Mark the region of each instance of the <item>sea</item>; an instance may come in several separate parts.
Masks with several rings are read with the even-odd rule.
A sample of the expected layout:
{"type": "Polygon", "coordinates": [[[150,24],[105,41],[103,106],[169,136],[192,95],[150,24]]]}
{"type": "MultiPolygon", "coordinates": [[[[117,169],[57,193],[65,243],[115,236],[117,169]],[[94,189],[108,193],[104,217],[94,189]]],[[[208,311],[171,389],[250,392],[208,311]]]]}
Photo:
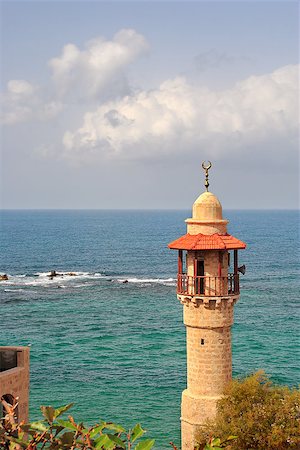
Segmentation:
{"type": "MultiPolygon", "coordinates": [[[[184,220],[190,216],[190,211],[157,210],[153,211],[55,210],[23,211],[4,210],[1,214],[1,258],[0,273],[7,273],[10,280],[0,282],[0,345],[31,345],[30,419],[34,420],[41,417],[39,405],[60,406],[74,401],[71,412],[76,420],[91,424],[104,420],[117,422],[129,429],[139,421],[147,432],[146,436],[156,439],[156,449],[168,449],[170,440],[178,445],[180,441],[180,409],[181,393],[186,384],[185,329],[182,322],[182,306],[176,298],[177,253],[168,249],[167,244],[186,232],[184,220]],[[52,269],[62,275],[51,279],[47,276],[52,269]]],[[[299,362],[299,289],[298,278],[299,254],[298,211],[250,211],[227,210],[223,215],[230,220],[228,232],[247,243],[247,250],[240,251],[239,264],[246,264],[246,274],[240,280],[241,296],[235,308],[235,322],[232,329],[233,341],[233,373],[235,377],[241,377],[263,368],[275,383],[293,386],[298,384],[299,362]]]]}

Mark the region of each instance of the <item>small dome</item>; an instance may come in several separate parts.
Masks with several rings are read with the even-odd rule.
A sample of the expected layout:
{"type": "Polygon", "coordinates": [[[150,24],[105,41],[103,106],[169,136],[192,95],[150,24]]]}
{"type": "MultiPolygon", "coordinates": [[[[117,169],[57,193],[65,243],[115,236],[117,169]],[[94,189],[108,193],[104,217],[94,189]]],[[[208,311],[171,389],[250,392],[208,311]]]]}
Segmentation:
{"type": "Polygon", "coordinates": [[[193,219],[201,220],[206,221],[217,221],[223,219],[222,214],[222,207],[220,202],[216,196],[210,192],[204,192],[197,198],[193,205],[192,216],[193,219]]]}

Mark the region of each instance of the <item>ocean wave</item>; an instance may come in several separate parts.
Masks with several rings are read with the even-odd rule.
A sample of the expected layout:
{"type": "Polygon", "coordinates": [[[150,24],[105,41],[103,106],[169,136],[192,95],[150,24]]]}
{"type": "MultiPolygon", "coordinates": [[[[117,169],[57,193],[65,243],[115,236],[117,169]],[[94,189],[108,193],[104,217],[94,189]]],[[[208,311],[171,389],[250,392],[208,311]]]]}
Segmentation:
{"type": "Polygon", "coordinates": [[[45,277],[42,279],[38,279],[37,277],[29,275],[27,276],[22,277],[18,275],[9,275],[8,273],[8,280],[3,280],[0,285],[9,286],[45,286],[51,283],[51,282],[50,278],[45,277]]]}
{"type": "Polygon", "coordinates": [[[67,271],[58,271],[56,276],[51,277],[51,272],[37,272],[33,274],[26,274],[8,275],[8,280],[3,280],[0,285],[9,286],[16,286],[25,287],[30,286],[47,288],[52,287],[66,288],[70,286],[78,288],[81,287],[85,287],[91,283],[92,281],[101,280],[101,279],[120,283],[128,283],[144,285],[157,284],[167,286],[174,286],[176,281],[174,278],[152,278],[128,276],[111,276],[103,274],[99,272],[67,271]]]}
{"type": "MultiPolygon", "coordinates": [[[[59,269],[56,273],[58,274],[52,279],[70,278],[74,279],[83,278],[91,279],[98,278],[106,278],[106,275],[104,275],[98,272],[92,273],[94,272],[90,272],[70,271],[59,271],[59,269]]],[[[40,277],[38,278],[50,278],[51,274],[51,272],[38,272],[33,275],[40,277]]]]}
{"type": "Polygon", "coordinates": [[[128,282],[128,283],[147,284],[154,284],[171,285],[169,286],[174,285],[176,280],[173,278],[168,278],[164,279],[158,278],[147,278],[127,277],[129,278],[123,277],[125,278],[118,278],[117,281],[121,283],[128,282]]]}
{"type": "Polygon", "coordinates": [[[106,278],[106,276],[98,272],[94,273],[88,272],[68,272],[58,271],[56,276],[52,277],[50,272],[38,272],[30,275],[26,274],[22,274],[12,275],[8,274],[8,280],[2,280],[0,284],[9,285],[36,286],[46,286],[56,284],[60,284],[66,282],[86,279],[88,280],[106,278]]]}
{"type": "Polygon", "coordinates": [[[23,291],[26,289],[18,288],[16,289],[4,289],[4,292],[18,292],[23,291]]]}
{"type": "Polygon", "coordinates": [[[75,288],[79,288],[86,287],[89,285],[87,283],[84,283],[80,284],[76,284],[72,286],[75,288]]]}

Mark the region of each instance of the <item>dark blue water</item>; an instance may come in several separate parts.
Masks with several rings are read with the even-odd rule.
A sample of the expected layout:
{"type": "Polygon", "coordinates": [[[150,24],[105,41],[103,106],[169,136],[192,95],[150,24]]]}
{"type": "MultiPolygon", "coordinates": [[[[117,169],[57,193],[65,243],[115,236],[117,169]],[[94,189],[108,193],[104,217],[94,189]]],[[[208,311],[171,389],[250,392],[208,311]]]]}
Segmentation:
{"type": "MultiPolygon", "coordinates": [[[[31,418],[39,417],[39,404],[59,405],[75,401],[73,412],[76,419],[91,422],[101,419],[114,420],[129,427],[139,420],[157,442],[157,448],[167,448],[170,440],[179,443],[180,427],[180,395],[186,384],[185,361],[185,332],[182,322],[182,308],[176,298],[175,281],[177,266],[176,252],[168,250],[167,243],[185,233],[184,219],[191,215],[186,211],[3,211],[1,225],[2,233],[0,273],[9,273],[9,281],[0,283],[1,309],[0,345],[31,345],[31,418]],[[54,270],[65,275],[51,281],[46,274],[54,270]],[[76,272],[76,276],[66,275],[67,272],[76,272]]],[[[297,265],[299,261],[298,216],[297,211],[228,211],[223,215],[230,220],[229,232],[247,243],[247,249],[240,252],[240,264],[246,263],[247,273],[241,280],[241,298],[235,308],[235,324],[233,328],[233,375],[244,375],[263,367],[276,383],[297,385],[299,336],[297,303],[298,297],[297,265]]]]}

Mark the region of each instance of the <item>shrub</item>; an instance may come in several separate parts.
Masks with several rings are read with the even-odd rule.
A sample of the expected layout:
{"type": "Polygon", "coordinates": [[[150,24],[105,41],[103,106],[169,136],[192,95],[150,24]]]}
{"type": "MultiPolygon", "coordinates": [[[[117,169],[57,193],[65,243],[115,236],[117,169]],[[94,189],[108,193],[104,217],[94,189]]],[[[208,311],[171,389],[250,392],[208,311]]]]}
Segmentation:
{"type": "Polygon", "coordinates": [[[154,444],[154,440],[148,439],[139,440],[145,432],[138,423],[131,430],[127,431],[121,426],[111,422],[101,422],[91,427],[87,427],[82,423],[76,423],[73,417],[69,416],[67,421],[58,418],[72,406],[71,404],[55,409],[50,406],[42,406],[41,409],[44,419],[40,421],[27,424],[17,424],[15,417],[14,410],[17,404],[10,406],[4,404],[6,411],[6,415],[0,421],[0,449],[11,450],[57,450],[61,449],[68,450],[73,450],[77,449],[84,450],[122,450],[151,450],[154,444]]]}
{"type": "Polygon", "coordinates": [[[236,435],[237,439],[231,442],[229,448],[233,450],[273,450],[300,449],[300,390],[279,386],[274,386],[267,376],[262,370],[242,380],[234,380],[230,383],[225,391],[224,396],[218,403],[215,421],[206,424],[203,433],[203,442],[206,442],[209,435],[219,436],[222,440],[231,435],[236,435]]]}

